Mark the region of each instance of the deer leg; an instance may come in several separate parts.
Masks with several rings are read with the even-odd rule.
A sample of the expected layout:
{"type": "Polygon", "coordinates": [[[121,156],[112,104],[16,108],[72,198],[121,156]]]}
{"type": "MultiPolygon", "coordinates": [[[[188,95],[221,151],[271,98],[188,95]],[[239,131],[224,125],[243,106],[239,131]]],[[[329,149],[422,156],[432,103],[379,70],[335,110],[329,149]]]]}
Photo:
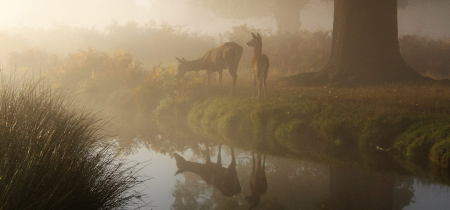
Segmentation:
{"type": "Polygon", "coordinates": [[[232,92],[231,94],[234,95],[235,87],[238,76],[237,77],[236,71],[230,71],[230,73],[232,77],[233,81],[232,92]]]}
{"type": "Polygon", "coordinates": [[[262,98],[261,97],[262,92],[261,94],[262,91],[262,81],[259,77],[258,79],[258,99],[262,98]]]}
{"type": "Polygon", "coordinates": [[[254,72],[254,80],[253,84],[254,82],[253,87],[253,96],[256,97],[256,92],[257,92],[256,88],[257,82],[256,74],[254,72]]]}
{"type": "Polygon", "coordinates": [[[223,70],[218,70],[219,76],[219,80],[220,88],[222,88],[222,76],[223,70]]]}
{"type": "Polygon", "coordinates": [[[222,166],[221,159],[221,144],[219,144],[219,148],[217,160],[217,165],[222,166]]]}
{"type": "Polygon", "coordinates": [[[206,147],[206,163],[211,163],[211,161],[209,151],[209,147],[206,143],[205,145],[206,147]]]}
{"type": "Polygon", "coordinates": [[[263,80],[263,84],[264,98],[265,100],[267,98],[266,87],[266,79],[264,78],[263,80]]]}
{"type": "Polygon", "coordinates": [[[207,89],[210,85],[212,73],[212,71],[208,70],[207,71],[207,85],[206,85],[207,87],[207,89]]]}
{"type": "Polygon", "coordinates": [[[265,163],[266,155],[264,155],[263,159],[262,170],[265,171],[265,163]]]}
{"type": "Polygon", "coordinates": [[[256,167],[257,172],[260,168],[261,170],[261,154],[257,154],[256,157],[257,158],[256,161],[257,162],[256,165],[257,163],[256,167]]]}
{"type": "Polygon", "coordinates": [[[254,174],[255,170],[255,158],[253,150],[252,153],[252,168],[253,166],[252,170],[252,174],[254,174]]]}
{"type": "Polygon", "coordinates": [[[234,152],[234,148],[230,146],[232,158],[231,164],[236,165],[235,155],[234,152]]]}

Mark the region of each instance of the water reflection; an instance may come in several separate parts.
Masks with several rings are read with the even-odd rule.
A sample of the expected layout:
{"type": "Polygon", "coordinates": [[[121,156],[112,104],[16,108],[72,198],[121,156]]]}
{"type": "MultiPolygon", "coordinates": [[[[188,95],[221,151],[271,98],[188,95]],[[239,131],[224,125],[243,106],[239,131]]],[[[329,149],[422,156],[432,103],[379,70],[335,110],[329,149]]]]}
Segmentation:
{"type": "Polygon", "coordinates": [[[149,201],[153,201],[151,209],[184,209],[309,209],[313,210],[324,209],[391,209],[395,210],[404,209],[424,209],[424,205],[430,209],[448,209],[450,202],[447,186],[431,188],[423,187],[430,190],[417,190],[419,186],[440,186],[431,182],[417,181],[422,179],[397,174],[395,169],[398,165],[392,164],[393,160],[387,153],[376,156],[376,164],[355,167],[332,164],[327,165],[283,157],[271,156],[272,151],[258,151],[257,155],[250,151],[246,151],[226,146],[205,147],[205,138],[199,143],[199,136],[195,136],[185,131],[178,130],[157,136],[162,133],[142,132],[138,135],[131,133],[127,135],[120,135],[122,141],[126,139],[132,140],[131,144],[124,143],[125,147],[140,147],[135,151],[142,151],[145,147],[147,152],[156,153],[162,157],[144,155],[138,160],[143,162],[151,159],[155,164],[149,165],[149,171],[145,173],[156,178],[145,184],[149,187],[150,196],[149,201]],[[154,188],[156,182],[164,182],[164,191],[171,192],[165,194],[164,204],[159,204],[163,199],[150,194],[161,194],[161,187],[154,188]],[[264,178],[258,179],[254,178],[259,168],[265,177],[265,190],[260,190],[257,183],[264,178]],[[424,194],[428,200],[437,201],[432,204],[424,204],[424,194]],[[165,162],[161,168],[155,167],[163,158],[165,162]],[[172,174],[178,170],[184,174],[175,176],[172,174]],[[217,157],[216,164],[210,160],[217,157]],[[198,167],[190,167],[185,165],[190,165],[198,167]]]}
{"type": "Polygon", "coordinates": [[[255,156],[253,151],[252,153],[252,171],[250,181],[250,188],[252,192],[252,194],[248,196],[245,196],[245,199],[251,204],[250,209],[256,208],[259,204],[261,195],[263,195],[267,190],[267,180],[265,170],[265,161],[266,155],[264,155],[264,159],[261,165],[261,154],[257,154],[257,162],[255,167],[255,156]]]}
{"type": "MultiPolygon", "coordinates": [[[[371,169],[336,165],[331,166],[299,160],[286,158],[281,158],[268,155],[265,159],[262,153],[261,158],[261,168],[264,168],[268,185],[267,190],[260,198],[259,206],[254,209],[309,209],[313,210],[322,209],[396,209],[412,210],[427,209],[442,210],[447,209],[450,204],[449,188],[424,179],[377,171],[371,169]]],[[[231,197],[225,196],[211,184],[206,183],[198,174],[186,172],[181,175],[172,176],[178,169],[175,159],[168,155],[158,154],[154,151],[143,148],[138,150],[139,154],[133,155],[134,160],[143,161],[150,159],[152,163],[146,168],[144,173],[155,178],[146,183],[148,190],[144,192],[149,196],[147,201],[152,202],[148,210],[184,209],[249,209],[251,205],[243,196],[252,194],[252,190],[249,186],[253,169],[253,156],[251,151],[244,151],[234,148],[237,178],[241,184],[241,193],[231,197]]],[[[199,154],[189,149],[178,154],[188,161],[204,164],[206,151],[204,146],[199,154]]],[[[228,167],[232,160],[231,148],[223,145],[220,153],[222,166],[228,167]]],[[[215,162],[218,155],[218,146],[209,147],[211,162],[215,162]]],[[[254,153],[256,171],[258,160],[258,155],[254,153]]]]}
{"type": "Polygon", "coordinates": [[[230,197],[240,193],[241,192],[241,188],[237,174],[236,169],[236,162],[234,152],[234,148],[230,147],[231,150],[232,160],[230,164],[227,168],[222,167],[221,156],[221,145],[219,145],[219,149],[217,159],[217,163],[212,163],[210,157],[209,146],[206,146],[206,163],[204,164],[197,163],[195,162],[187,161],[177,153],[174,153],[174,155],[178,169],[175,175],[185,172],[191,172],[200,176],[206,183],[211,185],[218,190],[224,195],[230,197]]]}
{"type": "Polygon", "coordinates": [[[356,169],[346,166],[332,166],[330,169],[330,209],[342,210],[343,209],[365,209],[369,210],[373,209],[382,210],[399,210],[410,204],[414,195],[413,188],[409,187],[412,185],[403,185],[409,183],[402,180],[398,180],[399,185],[396,187],[395,175],[390,173],[384,173],[367,170],[356,169]]]}

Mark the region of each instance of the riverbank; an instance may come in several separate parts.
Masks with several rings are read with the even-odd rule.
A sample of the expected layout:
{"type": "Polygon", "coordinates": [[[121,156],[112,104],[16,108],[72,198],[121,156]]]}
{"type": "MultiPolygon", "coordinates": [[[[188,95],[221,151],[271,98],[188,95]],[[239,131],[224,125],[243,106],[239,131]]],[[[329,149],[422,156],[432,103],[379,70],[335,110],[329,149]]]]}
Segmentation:
{"type": "Polygon", "coordinates": [[[450,91],[446,86],[436,85],[393,85],[381,87],[345,89],[320,87],[308,88],[296,88],[280,87],[269,89],[269,100],[259,100],[250,97],[250,89],[233,98],[225,96],[211,97],[203,101],[190,103],[184,100],[173,101],[158,110],[159,118],[165,115],[176,114],[176,118],[187,123],[194,133],[245,148],[281,151],[283,153],[298,156],[306,156],[313,159],[333,158],[338,156],[342,160],[354,160],[364,158],[370,154],[378,152],[391,154],[403,161],[436,166],[443,168],[448,168],[450,159],[450,91]]]}

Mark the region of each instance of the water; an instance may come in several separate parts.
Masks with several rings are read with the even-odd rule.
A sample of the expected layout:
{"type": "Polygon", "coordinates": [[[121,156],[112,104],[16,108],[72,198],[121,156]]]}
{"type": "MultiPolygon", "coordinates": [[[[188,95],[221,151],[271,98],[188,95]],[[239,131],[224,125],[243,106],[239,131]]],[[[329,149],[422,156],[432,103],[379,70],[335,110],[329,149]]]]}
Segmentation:
{"type": "MultiPolygon", "coordinates": [[[[449,187],[426,179],[389,172],[379,172],[374,170],[335,165],[333,166],[294,159],[266,155],[265,170],[267,182],[267,191],[262,194],[257,209],[403,209],[407,210],[430,209],[439,210],[450,209],[450,194],[449,187]]],[[[252,151],[234,150],[236,161],[236,173],[242,191],[231,197],[224,196],[218,188],[212,184],[207,184],[200,174],[204,177],[224,177],[218,173],[224,170],[217,170],[212,167],[208,170],[197,170],[197,174],[193,172],[185,172],[174,176],[178,169],[177,162],[173,156],[173,148],[162,149],[159,145],[157,149],[161,151],[168,150],[165,154],[158,153],[153,148],[152,144],[140,144],[128,158],[136,161],[149,163],[143,169],[140,175],[153,177],[138,189],[147,195],[141,199],[143,203],[152,202],[141,209],[163,210],[172,209],[249,209],[251,204],[243,197],[252,194],[250,187],[250,182],[252,171],[252,151]]],[[[206,148],[203,144],[199,144],[198,148],[188,148],[175,151],[188,162],[199,163],[195,166],[205,167],[206,148]]],[[[228,167],[232,161],[230,146],[222,145],[221,161],[224,168],[228,167]]],[[[210,144],[211,162],[216,164],[218,153],[218,145],[210,144]]],[[[257,153],[254,159],[257,163],[257,153]]],[[[261,159],[265,159],[263,154],[261,159]]]]}

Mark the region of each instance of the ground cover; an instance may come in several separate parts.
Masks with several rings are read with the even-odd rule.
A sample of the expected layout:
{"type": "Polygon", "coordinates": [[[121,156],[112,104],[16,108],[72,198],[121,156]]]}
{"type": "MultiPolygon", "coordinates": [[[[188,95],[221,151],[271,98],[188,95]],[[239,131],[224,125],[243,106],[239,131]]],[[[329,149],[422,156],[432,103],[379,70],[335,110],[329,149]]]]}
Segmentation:
{"type": "Polygon", "coordinates": [[[165,107],[165,114],[177,113],[177,119],[181,120],[180,113],[185,113],[186,121],[195,133],[239,145],[245,148],[262,148],[319,158],[325,154],[343,155],[352,158],[359,158],[363,155],[378,151],[389,153],[409,161],[423,162],[448,168],[449,159],[450,107],[450,91],[446,85],[425,85],[403,84],[361,88],[294,87],[285,87],[272,83],[269,89],[269,100],[259,100],[251,97],[251,86],[243,86],[237,97],[230,97],[223,94],[205,99],[199,102],[188,103],[184,101],[182,107],[176,103],[165,107]]]}

